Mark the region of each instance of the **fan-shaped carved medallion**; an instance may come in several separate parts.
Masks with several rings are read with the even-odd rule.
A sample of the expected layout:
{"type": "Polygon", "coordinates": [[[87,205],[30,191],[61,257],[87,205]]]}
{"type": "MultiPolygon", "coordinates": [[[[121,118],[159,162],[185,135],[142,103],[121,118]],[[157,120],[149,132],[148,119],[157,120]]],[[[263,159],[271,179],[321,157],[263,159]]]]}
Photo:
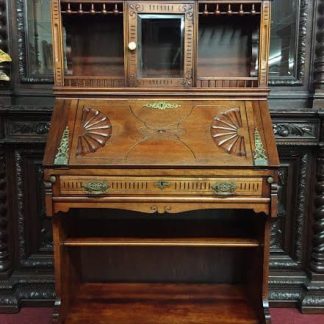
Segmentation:
{"type": "Polygon", "coordinates": [[[112,132],[112,126],[109,118],[102,113],[98,110],[91,108],[84,108],[82,116],[80,134],[78,138],[77,155],[82,155],[94,152],[105,145],[107,141],[111,136],[112,132]]]}
{"type": "Polygon", "coordinates": [[[221,114],[214,117],[211,127],[211,133],[212,137],[216,144],[227,152],[239,156],[246,156],[245,142],[244,138],[241,134],[242,122],[240,111],[238,108],[236,108],[227,111],[221,114]]]}

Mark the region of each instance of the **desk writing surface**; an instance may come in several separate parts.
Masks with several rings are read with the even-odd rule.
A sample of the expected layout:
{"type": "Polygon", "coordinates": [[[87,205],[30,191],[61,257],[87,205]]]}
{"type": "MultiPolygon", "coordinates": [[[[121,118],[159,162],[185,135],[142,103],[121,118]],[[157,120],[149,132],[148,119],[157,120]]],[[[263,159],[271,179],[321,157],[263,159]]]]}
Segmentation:
{"type": "MultiPolygon", "coordinates": [[[[262,116],[269,111],[260,111],[259,105],[248,101],[182,100],[159,100],[155,99],[127,100],[75,100],[73,104],[66,99],[64,117],[56,119],[61,125],[62,130],[68,128],[69,132],[69,141],[68,164],[72,166],[115,166],[174,166],[197,167],[201,166],[214,167],[225,167],[229,166],[250,167],[256,165],[255,156],[257,148],[256,143],[263,149],[264,161],[263,166],[271,165],[271,156],[267,156],[267,144],[262,116]]],[[[62,134],[58,134],[57,147],[62,134]]],[[[53,154],[57,154],[57,150],[53,149],[53,154]]]]}

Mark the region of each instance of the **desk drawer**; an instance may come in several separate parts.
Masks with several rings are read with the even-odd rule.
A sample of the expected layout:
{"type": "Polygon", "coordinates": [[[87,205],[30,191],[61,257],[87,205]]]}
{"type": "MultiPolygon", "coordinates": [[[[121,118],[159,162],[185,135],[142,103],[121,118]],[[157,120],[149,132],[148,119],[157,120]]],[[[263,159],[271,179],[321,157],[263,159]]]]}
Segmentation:
{"type": "Polygon", "coordinates": [[[162,177],[114,177],[104,176],[100,177],[76,176],[60,176],[60,194],[69,196],[74,195],[109,195],[154,195],[161,196],[166,195],[171,196],[188,195],[231,196],[239,195],[242,196],[262,196],[263,178],[224,178],[220,177],[210,178],[186,178],[180,177],[176,178],[162,177]]]}

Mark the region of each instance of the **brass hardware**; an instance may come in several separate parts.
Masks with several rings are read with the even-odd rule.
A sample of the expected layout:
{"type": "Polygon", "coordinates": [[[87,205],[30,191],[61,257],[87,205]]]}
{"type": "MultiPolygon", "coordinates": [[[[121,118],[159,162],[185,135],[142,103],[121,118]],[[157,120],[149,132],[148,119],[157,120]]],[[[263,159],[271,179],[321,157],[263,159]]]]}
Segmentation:
{"type": "Polygon", "coordinates": [[[49,180],[53,185],[56,181],[56,176],[50,176],[49,180]]]}
{"type": "Polygon", "coordinates": [[[273,176],[272,178],[271,176],[267,178],[267,182],[270,184],[273,184],[274,181],[273,176]]]}
{"type": "Polygon", "coordinates": [[[67,165],[68,163],[69,143],[69,131],[68,126],[64,129],[59,146],[57,150],[57,153],[54,160],[54,164],[57,165],[67,165]]]}
{"type": "Polygon", "coordinates": [[[91,182],[84,183],[82,186],[88,193],[94,195],[98,195],[105,194],[108,190],[110,187],[108,183],[104,181],[89,181],[91,182]]]}
{"type": "Polygon", "coordinates": [[[237,188],[237,187],[236,183],[232,182],[220,182],[213,185],[212,188],[217,195],[225,196],[234,195],[237,188]]]}
{"type": "Polygon", "coordinates": [[[257,166],[267,166],[268,164],[268,159],[266,155],[266,152],[264,148],[260,134],[258,130],[259,129],[255,129],[254,137],[255,143],[254,160],[254,164],[257,166]]]}
{"type": "Polygon", "coordinates": [[[170,182],[165,181],[161,180],[159,182],[158,180],[155,184],[156,187],[162,190],[170,186],[171,185],[170,182]]]}
{"type": "Polygon", "coordinates": [[[157,102],[152,102],[147,104],[142,107],[147,108],[163,110],[170,109],[180,108],[181,106],[181,105],[168,102],[164,101],[159,101],[157,102]]]}
{"type": "Polygon", "coordinates": [[[131,42],[129,42],[128,45],[128,49],[131,51],[135,51],[136,47],[137,49],[137,44],[133,41],[131,42]]]}

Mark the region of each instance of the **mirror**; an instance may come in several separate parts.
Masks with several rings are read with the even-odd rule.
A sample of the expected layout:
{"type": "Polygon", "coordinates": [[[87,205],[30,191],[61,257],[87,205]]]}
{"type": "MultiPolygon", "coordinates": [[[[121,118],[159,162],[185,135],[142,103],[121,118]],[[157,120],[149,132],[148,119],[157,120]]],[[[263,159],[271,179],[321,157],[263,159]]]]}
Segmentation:
{"type": "Polygon", "coordinates": [[[138,50],[138,77],[149,78],[173,77],[178,78],[183,77],[184,47],[184,15],[178,15],[140,14],[138,17],[138,42],[137,46],[138,50]]]}
{"type": "Polygon", "coordinates": [[[50,10],[50,1],[48,0],[41,1],[37,0],[33,0],[31,1],[26,1],[26,13],[27,17],[26,22],[27,23],[25,37],[26,45],[26,73],[28,77],[41,78],[52,77],[53,72],[52,49],[51,22],[49,14],[50,10]]]}
{"type": "Polygon", "coordinates": [[[299,1],[291,0],[285,1],[276,1],[272,6],[272,17],[270,51],[269,64],[269,68],[270,76],[275,77],[296,77],[296,59],[297,55],[296,51],[298,40],[298,32],[297,27],[298,23],[299,1]]]}

